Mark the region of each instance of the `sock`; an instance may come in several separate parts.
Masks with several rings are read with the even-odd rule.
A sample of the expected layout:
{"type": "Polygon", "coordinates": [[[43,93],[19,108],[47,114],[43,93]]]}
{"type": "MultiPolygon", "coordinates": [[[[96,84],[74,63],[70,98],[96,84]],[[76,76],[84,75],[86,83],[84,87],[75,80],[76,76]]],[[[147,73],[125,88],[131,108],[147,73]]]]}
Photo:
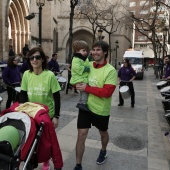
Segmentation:
{"type": "Polygon", "coordinates": [[[77,164],[76,166],[78,167],[82,167],[81,164],[77,164]]]}

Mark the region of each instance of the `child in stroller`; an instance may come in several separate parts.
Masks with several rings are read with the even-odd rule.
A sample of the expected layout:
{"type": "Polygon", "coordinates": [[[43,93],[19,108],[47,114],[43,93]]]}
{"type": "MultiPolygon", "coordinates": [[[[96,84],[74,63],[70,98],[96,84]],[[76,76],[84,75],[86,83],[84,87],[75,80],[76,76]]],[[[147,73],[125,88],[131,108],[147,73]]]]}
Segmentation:
{"type": "Polygon", "coordinates": [[[19,102],[15,102],[10,108],[3,111],[0,116],[0,158],[0,168],[3,170],[19,170],[20,164],[23,160],[25,163],[22,169],[25,170],[32,170],[38,166],[38,163],[46,161],[50,159],[50,156],[53,160],[55,170],[60,170],[63,164],[61,153],[56,135],[48,113],[48,107],[40,104],[27,102],[19,106],[19,102]],[[45,152],[47,154],[42,154],[45,152]],[[47,143],[48,140],[48,145],[47,143]]]}

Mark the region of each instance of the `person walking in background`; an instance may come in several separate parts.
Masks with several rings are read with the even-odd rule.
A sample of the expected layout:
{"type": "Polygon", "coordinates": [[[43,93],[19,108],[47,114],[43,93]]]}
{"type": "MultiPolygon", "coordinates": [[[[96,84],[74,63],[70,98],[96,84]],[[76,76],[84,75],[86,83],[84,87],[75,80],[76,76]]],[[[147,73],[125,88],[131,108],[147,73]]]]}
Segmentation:
{"type": "Polygon", "coordinates": [[[11,44],[9,47],[9,56],[12,57],[10,56],[15,56],[15,51],[14,53],[13,46],[11,44]]]}
{"type": "MultiPolygon", "coordinates": [[[[81,41],[78,40],[73,42],[73,48],[74,52],[71,67],[71,75],[70,84],[72,84],[74,86],[79,83],[88,83],[88,75],[90,70],[88,64],[89,64],[89,60],[87,58],[87,53],[89,48],[87,43],[86,42],[81,40],[81,41]]],[[[80,98],[79,102],[76,106],[77,108],[82,109],[84,110],[89,111],[87,104],[87,100],[88,94],[86,92],[82,91],[80,91],[80,98]]]]}
{"type": "Polygon", "coordinates": [[[101,139],[101,143],[102,147],[100,151],[99,155],[96,161],[97,164],[100,165],[104,163],[107,157],[107,152],[106,150],[109,139],[108,128],[110,114],[112,95],[116,87],[117,81],[117,71],[106,61],[108,54],[109,46],[107,42],[103,41],[99,41],[94,43],[92,47],[92,54],[95,62],[89,62],[90,68],[90,72],[88,76],[88,84],[84,83],[78,83],[76,86],[78,90],[87,92],[89,94],[87,103],[90,111],[86,111],[79,109],[79,112],[77,122],[78,133],[76,145],[76,165],[74,170],[82,170],[82,160],[85,149],[85,143],[88,133],[90,127],[91,129],[91,125],[95,126],[99,131],[101,139]]]}
{"type": "Polygon", "coordinates": [[[58,58],[57,53],[53,53],[55,54],[52,54],[52,58],[51,59],[48,63],[48,69],[52,71],[56,76],[58,72],[59,74],[60,70],[59,65],[57,61],[57,56],[58,58]]]}
{"type": "Polygon", "coordinates": [[[7,94],[8,96],[6,104],[6,108],[9,108],[10,107],[12,102],[14,101],[18,101],[18,96],[15,90],[15,87],[20,86],[21,80],[21,78],[18,66],[18,61],[19,61],[17,57],[13,56],[12,56],[10,57],[9,58],[7,63],[7,67],[3,70],[2,74],[2,78],[5,84],[6,84],[7,94]]]}
{"type": "Polygon", "coordinates": [[[23,54],[25,58],[26,56],[29,51],[29,49],[28,44],[24,44],[26,45],[23,47],[23,54]]]}
{"type": "Polygon", "coordinates": [[[167,55],[166,57],[165,55],[164,62],[165,65],[164,74],[162,78],[167,80],[170,79],[170,55],[167,55]]]}
{"type": "MultiPolygon", "coordinates": [[[[38,47],[34,47],[36,48],[31,49],[28,54],[28,58],[29,70],[25,71],[22,80],[20,96],[19,103],[24,103],[28,101],[31,102],[37,102],[41,104],[47,105],[49,109],[49,115],[52,121],[54,128],[58,128],[58,121],[60,114],[60,95],[59,91],[61,90],[60,86],[55,76],[52,72],[47,69],[47,58],[44,53],[42,49],[38,47]]],[[[57,164],[61,166],[59,167],[55,167],[55,170],[60,170],[63,165],[61,153],[58,142],[57,144],[56,142],[57,149],[56,151],[58,155],[59,160],[56,160],[57,164]]],[[[43,164],[43,170],[45,170],[49,169],[49,161],[48,161],[43,164]]]]}
{"type": "MultiPolygon", "coordinates": [[[[124,62],[123,67],[120,68],[118,72],[118,78],[119,88],[125,85],[127,85],[129,88],[131,95],[131,107],[134,107],[135,101],[135,93],[133,85],[133,80],[135,79],[136,73],[134,69],[132,68],[130,63],[128,59],[124,59],[123,62],[123,64],[124,62]]],[[[123,106],[124,104],[124,99],[123,99],[121,94],[119,91],[119,102],[118,106],[123,106]]]]}

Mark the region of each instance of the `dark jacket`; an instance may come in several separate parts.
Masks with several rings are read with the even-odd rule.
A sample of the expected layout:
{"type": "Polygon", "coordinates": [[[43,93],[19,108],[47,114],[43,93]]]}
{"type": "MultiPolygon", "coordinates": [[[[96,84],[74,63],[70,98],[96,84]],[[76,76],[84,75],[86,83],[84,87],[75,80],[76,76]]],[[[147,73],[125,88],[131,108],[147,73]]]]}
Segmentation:
{"type": "Polygon", "coordinates": [[[3,70],[2,77],[2,78],[5,84],[9,86],[14,86],[12,87],[20,86],[21,81],[21,77],[18,66],[14,66],[12,67],[8,66],[3,70]]]}
{"type": "Polygon", "coordinates": [[[26,55],[29,51],[29,50],[28,46],[24,46],[26,47],[23,47],[23,55],[26,56],[26,55]]]}
{"type": "Polygon", "coordinates": [[[11,49],[9,51],[9,56],[15,56],[15,52],[11,49]]]}
{"type": "Polygon", "coordinates": [[[48,62],[48,69],[52,71],[53,72],[60,72],[59,65],[57,61],[52,59],[48,62]]]}

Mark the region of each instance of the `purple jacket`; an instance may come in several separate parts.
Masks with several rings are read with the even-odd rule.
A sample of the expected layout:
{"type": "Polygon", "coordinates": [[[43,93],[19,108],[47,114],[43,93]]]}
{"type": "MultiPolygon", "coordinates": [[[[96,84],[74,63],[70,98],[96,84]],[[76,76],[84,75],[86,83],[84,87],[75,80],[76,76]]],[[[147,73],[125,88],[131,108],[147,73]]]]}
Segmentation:
{"type": "Polygon", "coordinates": [[[134,76],[136,76],[136,74],[135,70],[131,67],[124,67],[124,66],[120,68],[118,72],[118,77],[123,81],[128,81],[134,76]]]}
{"type": "Polygon", "coordinates": [[[164,77],[166,78],[170,76],[170,64],[167,64],[165,68],[165,73],[164,77]]]}
{"type": "Polygon", "coordinates": [[[3,71],[2,76],[4,83],[9,86],[15,86],[13,87],[20,86],[21,81],[21,77],[20,72],[18,66],[12,66],[14,67],[7,66],[3,71]]]}

